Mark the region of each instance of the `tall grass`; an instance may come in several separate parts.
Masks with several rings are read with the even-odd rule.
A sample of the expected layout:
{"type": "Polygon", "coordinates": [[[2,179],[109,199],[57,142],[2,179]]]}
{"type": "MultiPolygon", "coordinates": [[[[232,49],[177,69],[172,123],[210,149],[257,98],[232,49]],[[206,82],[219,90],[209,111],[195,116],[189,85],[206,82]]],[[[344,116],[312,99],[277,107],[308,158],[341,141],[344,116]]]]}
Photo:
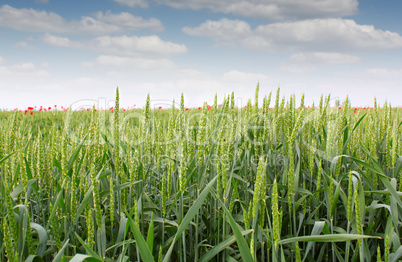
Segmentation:
{"type": "Polygon", "coordinates": [[[0,225],[0,261],[270,261],[370,261],[375,257],[379,261],[398,261],[402,255],[401,238],[402,207],[400,178],[402,174],[401,139],[402,116],[399,109],[387,104],[380,108],[375,101],[373,108],[352,109],[347,98],[340,108],[329,108],[330,97],[322,97],[318,107],[305,107],[303,97],[299,105],[293,95],[287,100],[277,91],[273,109],[269,108],[272,95],[264,97],[262,108],[258,107],[259,89],[257,85],[254,105],[250,99],[246,108],[235,108],[233,92],[219,107],[216,97],[212,108],[205,103],[202,109],[185,109],[183,96],[180,104],[168,109],[151,109],[149,95],[144,110],[120,110],[118,89],[114,111],[108,110],[35,112],[31,115],[15,112],[0,112],[0,225]]]}

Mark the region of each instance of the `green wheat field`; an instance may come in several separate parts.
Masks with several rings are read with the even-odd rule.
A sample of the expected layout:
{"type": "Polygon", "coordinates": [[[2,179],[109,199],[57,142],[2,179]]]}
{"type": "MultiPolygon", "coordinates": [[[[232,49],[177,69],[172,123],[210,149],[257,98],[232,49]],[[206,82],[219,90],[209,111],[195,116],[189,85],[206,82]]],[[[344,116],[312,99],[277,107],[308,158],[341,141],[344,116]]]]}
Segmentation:
{"type": "Polygon", "coordinates": [[[223,99],[223,104],[204,105],[200,108],[185,108],[183,96],[180,102],[166,108],[151,108],[149,95],[144,109],[122,110],[119,104],[119,89],[117,89],[115,106],[111,109],[92,108],[87,110],[58,110],[0,111],[0,261],[176,261],[180,262],[209,261],[400,261],[402,254],[401,238],[402,232],[402,151],[401,142],[402,108],[392,108],[390,104],[378,105],[375,98],[370,108],[353,108],[347,98],[337,107],[330,107],[331,98],[323,96],[317,105],[304,105],[304,95],[299,102],[292,96],[282,99],[279,88],[271,101],[271,93],[264,97],[262,105],[258,103],[259,89],[257,84],[255,99],[249,100],[246,107],[236,108],[233,93],[223,99]]]}

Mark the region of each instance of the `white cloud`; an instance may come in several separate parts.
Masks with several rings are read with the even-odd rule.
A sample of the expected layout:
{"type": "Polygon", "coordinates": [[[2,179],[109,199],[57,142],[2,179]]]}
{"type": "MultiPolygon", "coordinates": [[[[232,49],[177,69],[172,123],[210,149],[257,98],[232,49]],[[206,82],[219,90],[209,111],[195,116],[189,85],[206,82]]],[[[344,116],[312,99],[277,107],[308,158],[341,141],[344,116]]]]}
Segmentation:
{"type": "Polygon", "coordinates": [[[232,70],[223,74],[222,78],[224,81],[235,82],[245,82],[252,83],[256,84],[259,81],[268,81],[272,80],[272,78],[264,74],[256,73],[252,73],[244,72],[236,70],[232,70]]]}
{"type": "Polygon", "coordinates": [[[314,72],[317,68],[316,66],[310,65],[292,64],[285,63],[280,66],[280,70],[293,74],[304,74],[314,72]]]}
{"type": "Polygon", "coordinates": [[[402,48],[402,36],[395,32],[385,31],[376,29],[371,25],[359,25],[354,20],[335,18],[330,19],[316,19],[291,22],[275,23],[259,26],[254,30],[247,33],[247,23],[243,21],[223,19],[214,22],[210,21],[206,21],[196,28],[183,27],[183,32],[193,35],[210,38],[219,43],[225,44],[228,39],[249,49],[267,51],[290,50],[300,49],[311,50],[326,52],[340,50],[372,50],[402,48]],[[214,28],[220,28],[219,35],[214,32],[214,28]],[[238,30],[240,23],[243,30],[238,30]]]}
{"type": "Polygon", "coordinates": [[[34,63],[28,62],[18,63],[11,65],[7,65],[4,60],[0,57],[0,75],[3,79],[4,81],[12,79],[27,78],[41,78],[48,77],[50,76],[49,72],[43,69],[38,68],[34,63]]]}
{"type": "Polygon", "coordinates": [[[310,53],[299,53],[291,55],[289,59],[291,62],[306,63],[313,63],[318,64],[316,63],[333,64],[344,64],[355,63],[360,61],[360,58],[352,55],[333,52],[314,52],[310,53]]]}
{"type": "Polygon", "coordinates": [[[88,41],[75,42],[66,37],[63,37],[50,34],[45,34],[42,40],[46,44],[60,47],[71,48],[83,48],[99,52],[105,54],[110,54],[124,56],[147,57],[151,56],[164,57],[175,55],[183,54],[187,52],[187,47],[183,44],[178,44],[161,40],[157,35],[145,36],[125,36],[127,35],[112,37],[114,36],[103,36],[94,38],[88,41]]]}
{"type": "Polygon", "coordinates": [[[122,12],[119,14],[114,14],[109,11],[104,13],[100,12],[96,13],[95,17],[100,21],[103,21],[111,24],[118,25],[127,29],[132,30],[138,30],[144,28],[149,28],[153,30],[162,31],[164,28],[160,20],[153,18],[146,20],[141,17],[137,16],[133,16],[133,15],[127,12],[122,12]]]}
{"type": "Polygon", "coordinates": [[[67,21],[60,16],[56,14],[51,12],[41,11],[37,11],[33,9],[20,9],[14,8],[8,5],[3,5],[0,9],[0,26],[7,27],[14,29],[23,31],[42,32],[48,31],[51,32],[66,32],[67,21]]]}
{"type": "Polygon", "coordinates": [[[251,33],[251,29],[248,23],[238,20],[231,20],[224,18],[218,21],[212,21],[208,20],[200,25],[199,27],[193,28],[185,27],[181,30],[186,34],[210,38],[211,38],[221,43],[227,43],[234,40],[238,39],[242,37],[249,36],[251,33]]]}
{"type": "Polygon", "coordinates": [[[107,67],[111,68],[114,67],[123,68],[124,70],[137,69],[143,70],[158,69],[170,69],[175,67],[174,63],[167,59],[153,59],[135,58],[115,56],[110,56],[102,55],[97,58],[95,62],[86,62],[82,63],[83,66],[91,68],[95,66],[107,67]]]}
{"type": "Polygon", "coordinates": [[[402,76],[402,69],[396,70],[392,70],[384,68],[374,68],[366,70],[366,73],[373,76],[380,77],[397,77],[402,76]]]}
{"type": "Polygon", "coordinates": [[[331,65],[346,64],[356,63],[360,61],[359,57],[347,54],[332,52],[308,52],[306,53],[297,53],[290,56],[288,60],[282,63],[279,68],[283,71],[294,74],[304,74],[314,72],[320,67],[327,65],[331,65]]]}
{"type": "Polygon", "coordinates": [[[125,5],[130,7],[134,7],[138,6],[144,8],[148,7],[148,2],[145,0],[113,0],[116,2],[122,5],[125,5]]]}
{"type": "MultiPolygon", "coordinates": [[[[141,37],[133,36],[121,36],[117,37],[105,36],[95,38],[86,42],[74,42],[67,38],[48,34],[43,37],[43,42],[50,45],[69,48],[84,48],[92,51],[96,51],[103,54],[97,57],[96,61],[90,61],[82,62],[81,65],[88,68],[100,68],[104,69],[117,68],[124,71],[133,69],[148,70],[172,69],[176,67],[175,63],[164,57],[180,54],[187,52],[186,46],[177,44],[162,40],[157,36],[145,36],[141,37]]],[[[109,76],[117,73],[108,71],[109,76]]]]}
{"type": "Polygon", "coordinates": [[[209,73],[196,70],[197,69],[187,68],[185,69],[180,69],[178,70],[178,74],[182,77],[189,77],[199,79],[210,79],[211,77],[211,75],[209,73]]]}
{"type": "Polygon", "coordinates": [[[45,34],[43,38],[43,42],[49,45],[58,46],[58,47],[75,48],[79,48],[83,46],[80,43],[71,41],[70,42],[70,38],[57,36],[50,34],[45,34]]]}
{"type": "Polygon", "coordinates": [[[16,49],[17,48],[32,49],[30,50],[37,48],[34,46],[30,45],[27,43],[23,41],[21,41],[16,43],[13,45],[16,49]]]}
{"type": "MultiPolygon", "coordinates": [[[[259,26],[254,31],[255,35],[261,36],[265,39],[273,39],[277,49],[281,44],[285,45],[289,48],[300,47],[309,47],[313,46],[316,48],[324,46],[324,49],[335,49],[339,48],[356,49],[381,49],[398,48],[402,47],[402,38],[398,33],[376,29],[371,25],[358,25],[354,20],[335,18],[337,19],[319,19],[307,20],[295,22],[277,23],[259,26]]],[[[246,43],[252,48],[252,42],[246,43]]]]}
{"type": "Polygon", "coordinates": [[[69,23],[69,25],[73,31],[75,29],[80,33],[99,35],[111,33],[117,33],[122,31],[124,29],[119,26],[119,25],[107,23],[88,16],[83,16],[80,21],[73,21],[69,23]]]}
{"type": "Polygon", "coordinates": [[[162,41],[159,37],[155,35],[137,37],[139,36],[128,36],[124,35],[115,37],[109,36],[103,36],[94,38],[90,43],[91,47],[101,52],[109,54],[127,55],[136,56],[156,55],[161,56],[166,56],[182,54],[187,52],[187,47],[183,44],[178,44],[167,41],[162,41]]]}
{"type": "MultiPolygon", "coordinates": [[[[231,14],[248,17],[276,20],[289,19],[327,17],[338,17],[347,15],[351,15],[357,12],[358,8],[358,0],[306,0],[302,1],[298,0],[286,0],[282,1],[274,0],[195,0],[190,1],[186,0],[156,0],[157,3],[164,4],[177,9],[187,9],[198,10],[206,8],[216,12],[222,12],[227,14],[231,14]]],[[[136,2],[138,1],[122,0],[114,0],[120,2],[136,2]]]]}
{"type": "Polygon", "coordinates": [[[118,14],[114,14],[110,12],[103,13],[99,11],[95,16],[97,17],[84,16],[79,20],[68,21],[56,13],[44,11],[39,11],[32,9],[20,9],[12,7],[8,5],[3,5],[0,9],[0,26],[10,28],[21,31],[38,32],[57,33],[88,34],[99,35],[113,33],[120,33],[129,30],[137,30],[143,28],[148,28],[154,30],[163,30],[163,26],[159,20],[155,18],[150,18],[148,21],[140,17],[137,17],[125,12],[118,14]]]}

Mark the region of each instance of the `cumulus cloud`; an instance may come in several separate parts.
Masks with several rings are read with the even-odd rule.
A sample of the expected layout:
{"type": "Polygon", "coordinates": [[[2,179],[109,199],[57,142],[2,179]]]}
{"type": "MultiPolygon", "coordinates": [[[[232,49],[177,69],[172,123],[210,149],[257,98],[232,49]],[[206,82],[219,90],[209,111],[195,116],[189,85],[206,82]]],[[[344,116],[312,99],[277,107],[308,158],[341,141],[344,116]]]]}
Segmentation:
{"type": "Polygon", "coordinates": [[[249,36],[252,32],[249,24],[243,21],[237,20],[232,20],[224,18],[218,21],[211,21],[209,20],[205,22],[198,27],[194,28],[185,27],[181,30],[185,33],[191,35],[204,37],[213,39],[221,43],[226,43],[231,41],[236,40],[242,37],[249,36]]]}
{"type": "Polygon", "coordinates": [[[304,74],[314,72],[317,68],[316,66],[312,65],[307,65],[293,64],[285,63],[280,66],[280,70],[293,74],[304,74]]]}
{"type": "Polygon", "coordinates": [[[34,63],[30,62],[26,62],[18,63],[11,65],[7,65],[5,61],[5,60],[0,57],[0,76],[5,80],[6,80],[31,77],[29,78],[40,78],[49,77],[50,75],[48,71],[41,68],[38,68],[34,63]]]}
{"type": "Polygon", "coordinates": [[[128,55],[135,56],[140,55],[142,56],[155,54],[161,56],[166,56],[182,54],[187,52],[187,47],[183,44],[178,44],[167,41],[162,41],[159,37],[155,35],[147,36],[128,36],[124,35],[115,37],[109,36],[103,36],[94,38],[90,43],[91,47],[102,52],[110,54],[128,55]]]}
{"type": "Polygon", "coordinates": [[[395,32],[380,30],[371,25],[360,25],[351,19],[331,18],[329,19],[315,19],[292,22],[281,22],[258,26],[253,30],[248,31],[247,23],[243,21],[235,20],[222,19],[218,21],[206,21],[199,26],[194,28],[185,27],[182,31],[188,34],[212,39],[218,43],[225,43],[229,39],[238,44],[249,49],[267,51],[290,50],[301,50],[299,49],[327,52],[346,50],[359,50],[363,49],[368,50],[402,48],[402,36],[395,32]],[[220,35],[214,34],[214,28],[220,28],[220,35]]]}
{"type": "Polygon", "coordinates": [[[148,7],[148,3],[147,0],[113,0],[116,2],[122,5],[125,5],[130,7],[134,7],[138,6],[144,8],[148,7]]]}
{"type": "MultiPolygon", "coordinates": [[[[356,13],[358,9],[358,0],[306,0],[302,1],[298,0],[285,0],[283,1],[273,0],[194,0],[190,1],[186,0],[154,0],[155,3],[162,4],[178,9],[191,9],[193,10],[208,9],[214,12],[219,12],[247,17],[260,18],[270,20],[299,19],[314,18],[339,17],[356,13]]],[[[144,2],[141,0],[114,0],[120,3],[135,6],[137,2],[144,2]]]]}
{"type": "Polygon", "coordinates": [[[160,31],[164,29],[163,25],[162,25],[161,21],[155,18],[151,18],[148,20],[138,16],[135,16],[127,12],[122,12],[118,14],[114,14],[110,11],[104,12],[106,13],[100,12],[96,13],[95,17],[100,21],[106,22],[112,24],[121,26],[127,29],[134,30],[138,30],[144,28],[151,28],[149,29],[160,31]]]}
{"type": "MultiPolygon", "coordinates": [[[[259,26],[255,29],[254,33],[266,39],[273,39],[277,45],[284,44],[291,48],[300,46],[305,47],[313,45],[315,48],[323,46],[333,49],[338,47],[352,49],[381,49],[398,48],[402,47],[402,38],[398,33],[376,29],[371,25],[358,25],[354,20],[335,18],[333,19],[318,19],[299,21],[295,22],[277,23],[259,26]]],[[[252,48],[252,42],[248,43],[252,48]]]]}
{"type": "Polygon", "coordinates": [[[196,79],[210,79],[211,77],[211,75],[209,73],[196,70],[197,69],[190,68],[186,68],[184,69],[180,69],[177,71],[180,76],[183,77],[190,77],[196,79]]]}
{"type": "Polygon", "coordinates": [[[233,70],[223,74],[222,79],[226,81],[235,82],[242,82],[255,83],[255,84],[259,81],[267,81],[271,80],[271,78],[264,74],[258,73],[252,73],[235,70],[233,70]]]}
{"type": "Polygon", "coordinates": [[[163,29],[162,23],[157,18],[151,18],[148,20],[123,12],[119,14],[114,14],[110,12],[103,13],[101,12],[96,13],[94,17],[88,16],[84,16],[79,20],[68,21],[56,13],[44,11],[39,11],[32,9],[20,8],[22,9],[15,8],[8,5],[3,5],[0,9],[0,26],[10,28],[21,31],[57,33],[85,34],[102,35],[100,34],[119,33],[129,30],[136,30],[146,28],[159,31],[163,29]]]}
{"type": "Polygon", "coordinates": [[[367,74],[378,77],[398,77],[402,76],[402,69],[396,70],[392,70],[384,68],[373,68],[371,69],[367,69],[366,72],[367,74]]]}
{"type": "Polygon", "coordinates": [[[172,42],[162,40],[157,35],[145,36],[128,36],[124,35],[120,36],[106,36],[96,37],[90,40],[78,42],[72,41],[69,38],[50,34],[45,34],[43,38],[43,42],[49,45],[68,48],[83,48],[99,52],[105,54],[110,54],[124,56],[147,57],[153,56],[164,57],[175,55],[183,54],[187,52],[187,47],[183,44],[172,43],[172,42]]]}
{"type": "Polygon", "coordinates": [[[43,42],[49,45],[61,47],[72,48],[79,48],[83,46],[80,43],[71,41],[70,40],[69,38],[65,37],[58,36],[50,34],[45,34],[43,38],[43,42]]]}
{"type": "Polygon", "coordinates": [[[360,61],[360,58],[352,55],[333,52],[314,52],[310,53],[299,53],[291,55],[289,59],[291,62],[306,63],[313,63],[318,64],[316,63],[333,64],[345,64],[356,63],[360,61]]]}
{"type": "Polygon", "coordinates": [[[8,5],[3,5],[0,9],[0,26],[6,27],[22,31],[43,32],[49,31],[50,32],[65,32],[66,30],[67,21],[63,18],[55,13],[43,11],[37,11],[33,9],[26,9],[24,8],[20,9],[14,8],[8,5]]]}
{"type": "Polygon", "coordinates": [[[320,67],[327,65],[331,65],[346,64],[356,63],[360,61],[359,57],[348,54],[339,53],[333,52],[309,52],[305,53],[298,53],[294,54],[289,57],[288,61],[282,63],[279,68],[283,71],[294,74],[301,74],[310,73],[316,71],[320,67]]]}
{"type": "Polygon", "coordinates": [[[156,59],[134,58],[129,57],[111,56],[102,55],[97,58],[95,62],[86,62],[82,63],[83,66],[91,68],[96,66],[113,68],[111,67],[123,68],[127,70],[132,69],[148,70],[153,69],[169,69],[175,67],[174,63],[167,59],[156,59]]]}
{"type": "Polygon", "coordinates": [[[27,43],[23,41],[22,41],[15,43],[13,46],[16,48],[31,49],[35,49],[35,46],[30,45],[27,43]]]}

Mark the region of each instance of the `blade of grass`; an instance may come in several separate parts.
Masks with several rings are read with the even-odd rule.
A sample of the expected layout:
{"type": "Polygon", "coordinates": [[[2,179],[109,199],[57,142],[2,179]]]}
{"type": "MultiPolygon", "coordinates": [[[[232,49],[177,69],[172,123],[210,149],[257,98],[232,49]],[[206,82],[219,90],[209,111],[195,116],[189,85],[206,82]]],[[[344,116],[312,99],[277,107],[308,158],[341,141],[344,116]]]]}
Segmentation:
{"type": "Polygon", "coordinates": [[[46,245],[48,237],[46,230],[40,225],[36,223],[32,222],[30,222],[30,226],[31,228],[36,230],[38,234],[39,238],[40,247],[38,253],[39,256],[43,256],[44,253],[46,249],[46,245]]]}
{"type": "MultiPolygon", "coordinates": [[[[209,261],[216,255],[220,252],[225,249],[236,241],[236,237],[234,236],[230,236],[230,237],[220,243],[214,247],[201,257],[198,261],[199,262],[205,262],[209,261]]],[[[253,231],[254,230],[251,229],[247,230],[241,231],[242,236],[247,235],[253,231]]]]}
{"type": "Polygon", "coordinates": [[[89,255],[98,259],[102,261],[102,258],[98,256],[99,255],[95,252],[89,247],[88,246],[76,232],[74,232],[74,233],[78,240],[84,248],[89,255]]]}
{"type": "Polygon", "coordinates": [[[172,253],[174,245],[184,231],[187,227],[188,225],[197,213],[212,189],[212,187],[215,183],[217,179],[216,175],[206,186],[190,208],[183,219],[182,223],[180,224],[172,242],[162,262],[166,262],[170,261],[170,257],[172,253]]]}
{"type": "Polygon", "coordinates": [[[41,257],[38,255],[30,255],[26,258],[25,262],[41,262],[43,261],[42,257],[41,257]]]}
{"type": "Polygon", "coordinates": [[[242,256],[242,260],[246,262],[252,262],[254,261],[252,256],[250,252],[250,248],[247,243],[240,231],[239,226],[235,221],[233,217],[223,202],[218,196],[217,199],[221,202],[221,206],[222,206],[226,214],[234,234],[236,238],[237,243],[239,247],[240,252],[242,256]]]}
{"type": "Polygon", "coordinates": [[[85,136],[80,143],[75,149],[72,154],[68,162],[67,169],[67,173],[70,178],[73,171],[73,168],[72,168],[75,161],[78,156],[80,151],[84,144],[85,140],[87,136],[86,134],[85,136]]]}
{"type": "Polygon", "coordinates": [[[64,254],[64,252],[68,245],[69,241],[69,239],[67,239],[67,240],[63,245],[57,254],[52,261],[53,262],[59,262],[62,258],[64,254]]]}
{"type": "Polygon", "coordinates": [[[131,228],[139,250],[141,256],[144,261],[150,262],[154,261],[154,259],[149,249],[145,240],[140,231],[137,227],[132,219],[128,215],[128,224],[129,224],[131,228]]]}
{"type": "Polygon", "coordinates": [[[285,239],[278,242],[278,244],[283,244],[281,245],[297,242],[328,242],[342,242],[360,239],[365,239],[370,238],[381,239],[380,237],[363,235],[353,234],[327,234],[329,235],[308,236],[303,236],[285,239]]]}
{"type": "Polygon", "coordinates": [[[18,185],[10,194],[10,195],[13,199],[15,198],[21,193],[25,191],[25,188],[28,188],[38,180],[35,179],[31,179],[27,182],[26,187],[22,184],[18,185]]]}
{"type": "Polygon", "coordinates": [[[93,262],[101,262],[104,260],[100,260],[94,257],[87,255],[81,254],[77,254],[68,262],[80,262],[84,261],[93,262]]]}
{"type": "Polygon", "coordinates": [[[13,152],[4,157],[0,160],[0,164],[6,160],[14,154],[16,152],[13,152]]]}
{"type": "Polygon", "coordinates": [[[151,254],[153,253],[154,234],[154,225],[153,218],[153,214],[152,212],[150,224],[148,229],[147,240],[147,244],[151,254]]]}

